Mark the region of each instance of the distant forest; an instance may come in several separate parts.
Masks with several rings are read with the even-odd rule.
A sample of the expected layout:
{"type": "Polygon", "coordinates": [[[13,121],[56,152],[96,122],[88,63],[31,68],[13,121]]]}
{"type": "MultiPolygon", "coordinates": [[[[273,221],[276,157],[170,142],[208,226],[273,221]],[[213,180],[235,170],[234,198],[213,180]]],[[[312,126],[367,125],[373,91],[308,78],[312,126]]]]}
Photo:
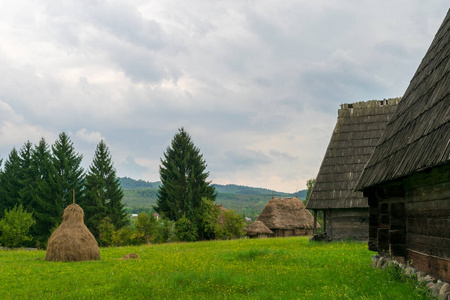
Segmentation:
{"type": "MultiPolygon", "coordinates": [[[[292,194],[279,192],[267,189],[250,187],[231,184],[226,185],[212,184],[216,189],[218,196],[215,203],[220,204],[229,210],[233,209],[240,214],[253,220],[257,217],[272,196],[290,197],[296,196],[301,200],[305,200],[307,190],[302,190],[292,194]]],[[[161,182],[149,182],[142,180],[135,180],[127,177],[119,178],[120,184],[124,191],[124,195],[123,202],[126,208],[129,213],[138,213],[142,211],[148,212],[152,211],[152,207],[156,202],[157,194],[157,190],[161,182]]]]}

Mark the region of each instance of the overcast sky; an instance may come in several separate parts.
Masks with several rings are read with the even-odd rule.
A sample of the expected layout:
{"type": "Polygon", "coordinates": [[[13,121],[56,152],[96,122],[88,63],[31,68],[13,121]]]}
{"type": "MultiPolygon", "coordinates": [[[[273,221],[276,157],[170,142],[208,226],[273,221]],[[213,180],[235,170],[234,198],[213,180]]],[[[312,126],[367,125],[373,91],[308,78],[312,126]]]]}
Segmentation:
{"type": "Polygon", "coordinates": [[[69,134],[77,152],[83,155],[83,167],[88,169],[99,140],[104,139],[110,150],[118,176],[123,176],[158,182],[160,159],[179,127],[184,127],[204,156],[212,183],[226,184],[230,183],[290,192],[306,188],[306,180],[316,176],[337,119],[339,104],[402,96],[449,8],[448,1],[289,1],[210,1],[160,1],[103,1],[99,0],[49,1],[3,0],[0,12],[0,158],[6,159],[13,148],[20,149],[28,139],[36,145],[43,136],[49,144],[53,144],[62,130],[69,134]]]}

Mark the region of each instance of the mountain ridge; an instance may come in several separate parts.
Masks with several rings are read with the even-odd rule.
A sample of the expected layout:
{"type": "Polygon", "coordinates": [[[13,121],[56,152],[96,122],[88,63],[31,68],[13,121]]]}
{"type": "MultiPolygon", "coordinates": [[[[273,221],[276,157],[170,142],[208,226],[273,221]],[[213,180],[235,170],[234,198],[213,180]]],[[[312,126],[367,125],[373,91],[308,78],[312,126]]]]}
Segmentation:
{"type": "MultiPolygon", "coordinates": [[[[275,196],[293,196],[298,195],[298,198],[302,198],[306,197],[306,190],[300,190],[295,193],[286,193],[264,188],[247,186],[234,184],[215,184],[211,184],[215,187],[218,193],[250,194],[255,195],[257,194],[262,195],[272,194],[275,196]]],[[[147,181],[140,179],[136,180],[128,177],[119,177],[120,186],[124,189],[143,189],[145,188],[158,189],[161,183],[160,181],[153,182],[147,181]]]]}
{"type": "MultiPolygon", "coordinates": [[[[259,214],[270,199],[275,196],[282,197],[297,197],[302,200],[306,197],[306,190],[302,190],[295,193],[285,193],[263,188],[250,187],[233,184],[222,185],[218,184],[213,184],[218,194],[215,203],[223,205],[225,208],[234,210],[244,216],[255,219],[259,214]]],[[[162,185],[160,181],[154,182],[150,182],[142,180],[136,180],[126,177],[119,177],[119,181],[124,193],[123,201],[129,213],[138,213],[142,211],[151,211],[156,203],[158,186],[162,185]]]]}

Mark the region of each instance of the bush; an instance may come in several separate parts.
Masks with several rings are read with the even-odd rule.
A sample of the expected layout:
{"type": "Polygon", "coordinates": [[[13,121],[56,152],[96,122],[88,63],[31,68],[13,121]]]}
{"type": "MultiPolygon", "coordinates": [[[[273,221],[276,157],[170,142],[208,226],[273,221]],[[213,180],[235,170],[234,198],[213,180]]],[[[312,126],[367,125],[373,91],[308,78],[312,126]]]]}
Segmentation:
{"type": "Polygon", "coordinates": [[[156,237],[154,241],[157,243],[161,243],[170,242],[174,241],[176,237],[175,230],[175,223],[172,221],[166,218],[160,218],[157,223],[156,237]]]}
{"type": "Polygon", "coordinates": [[[175,233],[178,240],[183,241],[197,241],[198,237],[198,234],[196,226],[190,220],[183,216],[183,217],[176,221],[175,226],[175,233]]]}
{"type": "Polygon", "coordinates": [[[156,219],[152,214],[148,214],[145,212],[141,212],[140,214],[139,212],[137,219],[135,223],[136,232],[134,234],[134,239],[139,240],[143,243],[147,244],[154,240],[156,235],[156,219]]]}
{"type": "Polygon", "coordinates": [[[133,240],[133,236],[134,230],[131,226],[126,226],[116,231],[115,235],[114,244],[116,246],[121,246],[136,245],[139,243],[137,243],[133,240]]]}
{"type": "Polygon", "coordinates": [[[226,239],[239,238],[245,235],[244,229],[245,225],[244,219],[238,214],[233,210],[223,212],[223,224],[218,225],[216,232],[216,239],[226,239]]]}
{"type": "Polygon", "coordinates": [[[0,240],[3,245],[7,247],[14,247],[22,245],[23,243],[32,239],[28,234],[31,227],[36,223],[32,216],[32,214],[23,209],[22,205],[18,205],[20,206],[16,206],[9,211],[5,210],[4,218],[0,220],[0,229],[1,235],[0,240]]]}
{"type": "Polygon", "coordinates": [[[108,217],[104,217],[100,222],[98,227],[99,233],[99,241],[101,246],[113,246],[116,239],[116,234],[114,226],[110,218],[108,217]]]}

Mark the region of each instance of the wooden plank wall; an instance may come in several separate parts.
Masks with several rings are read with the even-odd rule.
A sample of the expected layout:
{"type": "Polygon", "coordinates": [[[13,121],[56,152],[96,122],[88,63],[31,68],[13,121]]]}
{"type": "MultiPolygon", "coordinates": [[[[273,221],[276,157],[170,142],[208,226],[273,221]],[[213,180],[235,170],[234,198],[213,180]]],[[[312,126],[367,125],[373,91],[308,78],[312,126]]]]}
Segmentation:
{"type": "Polygon", "coordinates": [[[348,209],[330,209],[328,216],[328,231],[330,234],[332,240],[336,241],[349,239],[351,240],[368,241],[369,225],[369,212],[368,208],[350,208],[348,209]]]}
{"type": "Polygon", "coordinates": [[[410,177],[405,182],[406,201],[405,205],[406,217],[406,234],[407,260],[413,260],[413,264],[425,272],[450,282],[450,164],[433,169],[430,173],[420,173],[410,177]]]}
{"type": "Polygon", "coordinates": [[[411,262],[418,269],[445,281],[450,281],[450,163],[430,170],[414,174],[400,181],[387,183],[365,192],[369,205],[369,249],[377,251],[381,254],[388,254],[411,262]]]}

